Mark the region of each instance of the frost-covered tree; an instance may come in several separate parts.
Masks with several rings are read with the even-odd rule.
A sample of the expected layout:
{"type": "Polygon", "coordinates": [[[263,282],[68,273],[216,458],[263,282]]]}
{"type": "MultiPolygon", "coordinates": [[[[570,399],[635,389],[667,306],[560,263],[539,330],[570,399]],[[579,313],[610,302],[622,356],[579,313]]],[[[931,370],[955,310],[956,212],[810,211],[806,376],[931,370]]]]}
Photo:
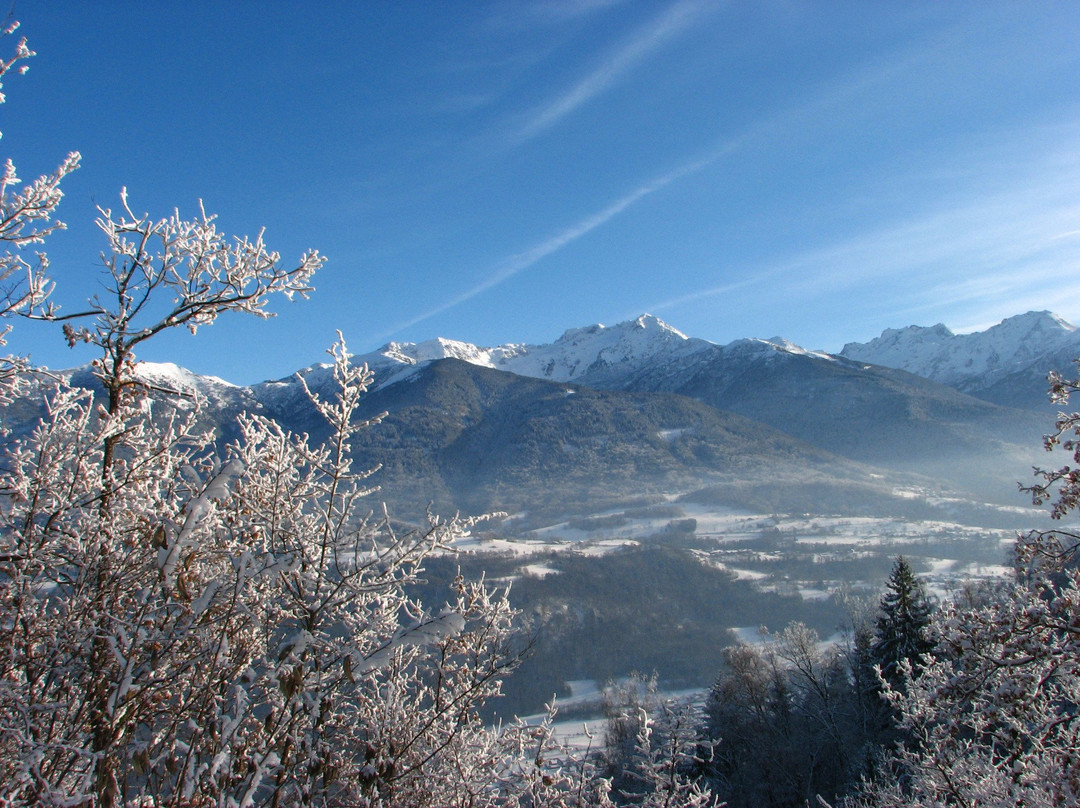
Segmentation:
{"type": "Polygon", "coordinates": [[[805,792],[795,751],[795,731],[791,689],[786,674],[774,648],[739,644],[723,650],[724,667],[710,691],[705,706],[706,718],[703,741],[710,753],[703,773],[715,786],[717,792],[735,806],[773,806],[789,804],[802,798],[805,792]]]}
{"type": "MultiPolygon", "coordinates": [[[[63,195],[59,185],[66,175],[77,169],[81,158],[77,152],[72,152],[53,173],[41,176],[22,188],[13,163],[10,159],[5,162],[0,180],[0,242],[4,243],[0,255],[0,317],[32,310],[44,304],[52,288],[45,275],[48,264],[45,253],[37,253],[32,263],[25,258],[24,248],[43,243],[47,236],[65,226],[53,217],[63,195]]],[[[5,76],[12,72],[22,74],[28,69],[27,60],[36,54],[29,49],[25,38],[19,38],[12,55],[0,61],[0,90],[5,76]]],[[[11,381],[27,364],[21,357],[0,357],[0,379],[11,381]]],[[[17,22],[9,22],[0,33],[0,42],[14,35],[19,26],[17,22]]],[[[0,330],[0,347],[4,347],[9,325],[0,330]]],[[[6,97],[0,92],[0,103],[4,103],[6,97]]],[[[0,405],[7,402],[0,398],[0,405]]]]}
{"type": "MultiPolygon", "coordinates": [[[[920,673],[907,661],[900,662],[901,686],[885,685],[885,690],[912,742],[899,750],[894,773],[870,784],[864,803],[879,806],[1073,806],[1080,802],[1080,572],[1075,561],[1080,535],[1068,528],[1021,535],[1016,545],[1017,577],[1008,587],[943,605],[934,625],[940,639],[936,653],[920,673]]],[[[1069,465],[1037,472],[1040,481],[1028,489],[1036,504],[1052,501],[1052,517],[1061,520],[1074,511],[1080,499],[1080,434],[1080,413],[1060,413],[1054,433],[1045,438],[1047,450],[1061,447],[1072,455],[1069,465]]],[[[1067,380],[1052,374],[1052,399],[1061,404],[1080,389],[1080,380],[1067,380]]]]}
{"type": "Polygon", "coordinates": [[[760,647],[740,645],[724,650],[724,667],[707,698],[704,744],[711,750],[702,772],[715,786],[716,791],[733,806],[791,806],[813,804],[819,795],[832,799],[857,781],[867,755],[873,754],[875,739],[864,717],[862,693],[858,687],[858,657],[822,643],[814,630],[795,622],[760,647]]]}
{"type": "MultiPolygon", "coordinates": [[[[0,311],[60,323],[69,344],[87,342],[101,350],[93,365],[104,396],[56,382],[36,385],[47,412],[31,435],[6,442],[0,460],[0,805],[162,806],[346,805],[351,806],[583,806],[605,804],[609,786],[591,760],[576,760],[553,740],[551,721],[498,728],[483,724],[478,711],[517,662],[512,642],[513,616],[504,591],[458,578],[446,603],[424,605],[408,595],[427,555],[445,548],[473,523],[431,516],[425,528],[402,534],[368,505],[370,470],[354,469],[350,449],[355,432],[373,425],[355,417],[371,374],[352,363],[341,340],[331,350],[336,391],[307,396],[330,427],[330,438],[318,445],[255,413],[240,417],[239,438],[223,450],[198,425],[199,397],[151,388],[140,379],[135,351],[141,343],[171,328],[197,329],[232,311],[264,317],[273,294],[304,295],[324,259],[310,251],[290,267],[258,239],[227,239],[203,210],[195,219],[136,215],[123,192],[120,213],[101,208],[98,225],[105,238],[103,292],[75,313],[63,311],[45,300],[53,287],[44,258],[31,264],[14,251],[6,258],[7,303],[0,311]]],[[[62,176],[78,163],[76,156],[20,197],[4,184],[0,238],[17,250],[46,236],[62,176]]],[[[20,386],[23,363],[12,360],[0,378],[3,396],[32,394],[20,386]]],[[[667,805],[696,804],[677,788],[667,805]]],[[[4,72],[30,52],[22,42],[4,72]]],[[[657,784],[671,782],[657,757],[657,784]]]]}
{"type": "Polygon", "coordinates": [[[159,427],[138,388],[112,414],[79,391],[60,389],[50,397],[50,415],[30,439],[14,444],[3,486],[0,642],[4,651],[0,697],[0,799],[15,804],[50,804],[81,796],[101,806],[149,798],[155,803],[441,805],[495,800],[510,741],[479,722],[477,711],[516,660],[509,647],[512,614],[505,599],[480,584],[456,581],[454,600],[431,612],[404,594],[426,553],[446,545],[464,526],[433,520],[426,531],[396,536],[384,517],[372,519],[357,509],[366,475],[352,472],[347,446],[357,397],[368,377],[337,348],[334,370],[342,389],[335,401],[312,400],[336,427],[332,443],[317,448],[260,416],[244,416],[241,438],[220,461],[187,416],[171,416],[159,427]],[[116,434],[124,441],[112,444],[113,474],[105,473],[106,437],[116,434]]]}
{"type": "Polygon", "coordinates": [[[625,681],[609,685],[604,694],[605,724],[603,758],[604,770],[611,783],[611,794],[615,804],[657,808],[671,806],[693,808],[714,804],[711,792],[697,776],[703,762],[699,755],[698,735],[700,721],[693,706],[662,697],[658,690],[656,676],[646,677],[635,674],[625,681]]]}
{"type": "MultiPolygon", "coordinates": [[[[350,438],[367,424],[354,419],[355,408],[371,377],[365,368],[351,366],[343,343],[334,348],[335,399],[309,398],[332,427],[331,441],[319,447],[256,415],[241,418],[242,437],[221,456],[195,424],[199,401],[171,406],[155,399],[138,377],[134,348],[167,328],[207,325],[225,311],[262,315],[272,293],[304,294],[323,258],[310,252],[290,269],[259,240],[226,239],[204,212],[195,220],[135,216],[123,194],[123,214],[102,209],[98,224],[107,239],[105,289],[86,310],[68,314],[31,298],[10,309],[63,324],[68,343],[88,342],[102,349],[94,367],[106,393],[100,405],[89,392],[58,385],[47,396],[47,416],[29,438],[9,444],[0,481],[0,800],[8,804],[86,803],[105,806],[150,799],[154,804],[326,804],[418,805],[463,802],[492,788],[504,759],[491,732],[477,720],[478,705],[498,692],[500,677],[514,663],[507,646],[511,615],[507,601],[482,585],[458,581],[455,600],[432,614],[404,594],[426,554],[449,543],[465,525],[432,519],[428,529],[397,536],[385,517],[371,518],[361,503],[367,474],[351,468],[350,438]]],[[[49,289],[44,262],[27,269],[29,289],[49,289]]]]}

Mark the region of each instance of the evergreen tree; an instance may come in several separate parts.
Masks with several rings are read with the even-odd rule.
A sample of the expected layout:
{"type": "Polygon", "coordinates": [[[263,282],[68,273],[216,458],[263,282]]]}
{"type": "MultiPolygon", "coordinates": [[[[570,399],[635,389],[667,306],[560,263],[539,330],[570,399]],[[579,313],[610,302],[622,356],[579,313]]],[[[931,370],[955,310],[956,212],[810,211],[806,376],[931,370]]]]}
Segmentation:
{"type": "Polygon", "coordinates": [[[884,680],[895,686],[899,680],[899,667],[902,660],[909,660],[915,672],[921,668],[920,657],[934,650],[935,642],[930,629],[934,607],[920,579],[916,576],[907,560],[898,556],[887,584],[887,590],[880,602],[880,612],[877,619],[874,641],[870,649],[871,661],[879,667],[884,680]]]}

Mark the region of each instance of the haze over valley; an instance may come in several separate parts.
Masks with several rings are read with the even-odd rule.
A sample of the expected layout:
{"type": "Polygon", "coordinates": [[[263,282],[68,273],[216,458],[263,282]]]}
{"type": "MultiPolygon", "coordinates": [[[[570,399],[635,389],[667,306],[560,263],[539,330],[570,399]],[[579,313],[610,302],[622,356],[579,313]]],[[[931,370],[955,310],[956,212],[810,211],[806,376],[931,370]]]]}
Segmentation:
{"type": "MultiPolygon", "coordinates": [[[[352,360],[374,374],[358,415],[381,420],[353,440],[359,466],[374,468],[372,506],[382,501],[401,526],[422,522],[424,512],[494,514],[446,557],[429,560],[431,596],[438,597],[457,570],[513,584],[511,599],[535,624],[538,651],[509,684],[504,714],[537,710],[553,691],[569,695],[569,682],[623,677],[636,670],[657,671],[666,687],[703,687],[715,673],[722,647],[799,619],[828,637],[844,630],[847,597],[874,597],[898,553],[907,556],[933,592],[944,597],[973,581],[1005,575],[1017,531],[1048,523],[1017,488],[1042,459],[1041,438],[1053,421],[1042,378],[1050,368],[1068,372],[1071,356],[1080,355],[1080,335],[1073,326],[1048,312],[1030,312],[978,333],[956,336],[943,327],[895,329],[866,345],[849,344],[839,356],[805,349],[780,338],[740,340],[723,346],[690,337],[649,314],[614,326],[573,327],[552,344],[481,347],[442,338],[417,344],[395,343],[352,360]]],[[[191,407],[191,394],[202,396],[200,418],[226,442],[235,437],[239,412],[253,411],[319,440],[329,429],[307,399],[300,381],[318,395],[333,395],[330,365],[313,364],[292,377],[243,387],[168,365],[140,364],[138,371],[162,406],[191,407]]],[[[16,432],[29,429],[32,410],[26,399],[18,404],[16,432]]],[[[92,373],[82,368],[60,374],[94,389],[92,373]]]]}

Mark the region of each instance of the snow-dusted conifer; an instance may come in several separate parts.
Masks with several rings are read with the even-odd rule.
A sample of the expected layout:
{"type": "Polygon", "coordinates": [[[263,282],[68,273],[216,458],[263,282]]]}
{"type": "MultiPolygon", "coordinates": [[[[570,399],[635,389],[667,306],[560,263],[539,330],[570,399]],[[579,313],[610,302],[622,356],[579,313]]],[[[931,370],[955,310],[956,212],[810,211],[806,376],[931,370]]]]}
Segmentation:
{"type": "Polygon", "coordinates": [[[904,556],[898,556],[886,585],[886,593],[881,597],[874,638],[869,651],[871,660],[880,668],[881,674],[886,680],[894,684],[899,680],[898,668],[901,661],[908,659],[916,672],[921,668],[923,655],[930,653],[936,645],[931,630],[933,605],[923,585],[904,556]]]}

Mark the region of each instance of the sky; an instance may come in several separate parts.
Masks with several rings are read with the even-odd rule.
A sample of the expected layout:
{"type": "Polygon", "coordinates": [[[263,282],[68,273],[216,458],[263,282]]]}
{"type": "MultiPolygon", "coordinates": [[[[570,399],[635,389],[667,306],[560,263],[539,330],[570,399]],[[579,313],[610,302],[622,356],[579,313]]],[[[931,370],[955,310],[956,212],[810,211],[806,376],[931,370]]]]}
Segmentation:
{"type": "MultiPolygon", "coordinates": [[[[226,233],[264,237],[288,264],[313,247],[329,258],[308,301],[272,301],[273,320],[228,315],[193,337],[183,332],[146,342],[138,356],[245,383],[281,377],[323,358],[339,329],[355,354],[387,343],[444,337],[484,345],[553,342],[568,328],[656,315],[684,333],[723,344],[739,338],[781,336],[807,348],[838,352],[847,341],[868,341],[886,328],[944,323],[957,332],[982,329],[1016,313],[1047,309],[1080,324],[1080,4],[1069,2],[779,2],[656,0],[271,2],[16,0],[14,14],[35,55],[25,76],[5,76],[0,159],[12,158],[24,181],[50,171],[73,149],[82,152],[83,167],[65,180],[60,217],[69,227],[46,242],[62,310],[73,311],[100,287],[102,237],[94,224],[97,206],[117,208],[122,186],[138,213],[196,215],[200,198],[226,233]]],[[[18,322],[8,347],[52,368],[81,364],[93,354],[68,348],[55,325],[18,322]]]]}

